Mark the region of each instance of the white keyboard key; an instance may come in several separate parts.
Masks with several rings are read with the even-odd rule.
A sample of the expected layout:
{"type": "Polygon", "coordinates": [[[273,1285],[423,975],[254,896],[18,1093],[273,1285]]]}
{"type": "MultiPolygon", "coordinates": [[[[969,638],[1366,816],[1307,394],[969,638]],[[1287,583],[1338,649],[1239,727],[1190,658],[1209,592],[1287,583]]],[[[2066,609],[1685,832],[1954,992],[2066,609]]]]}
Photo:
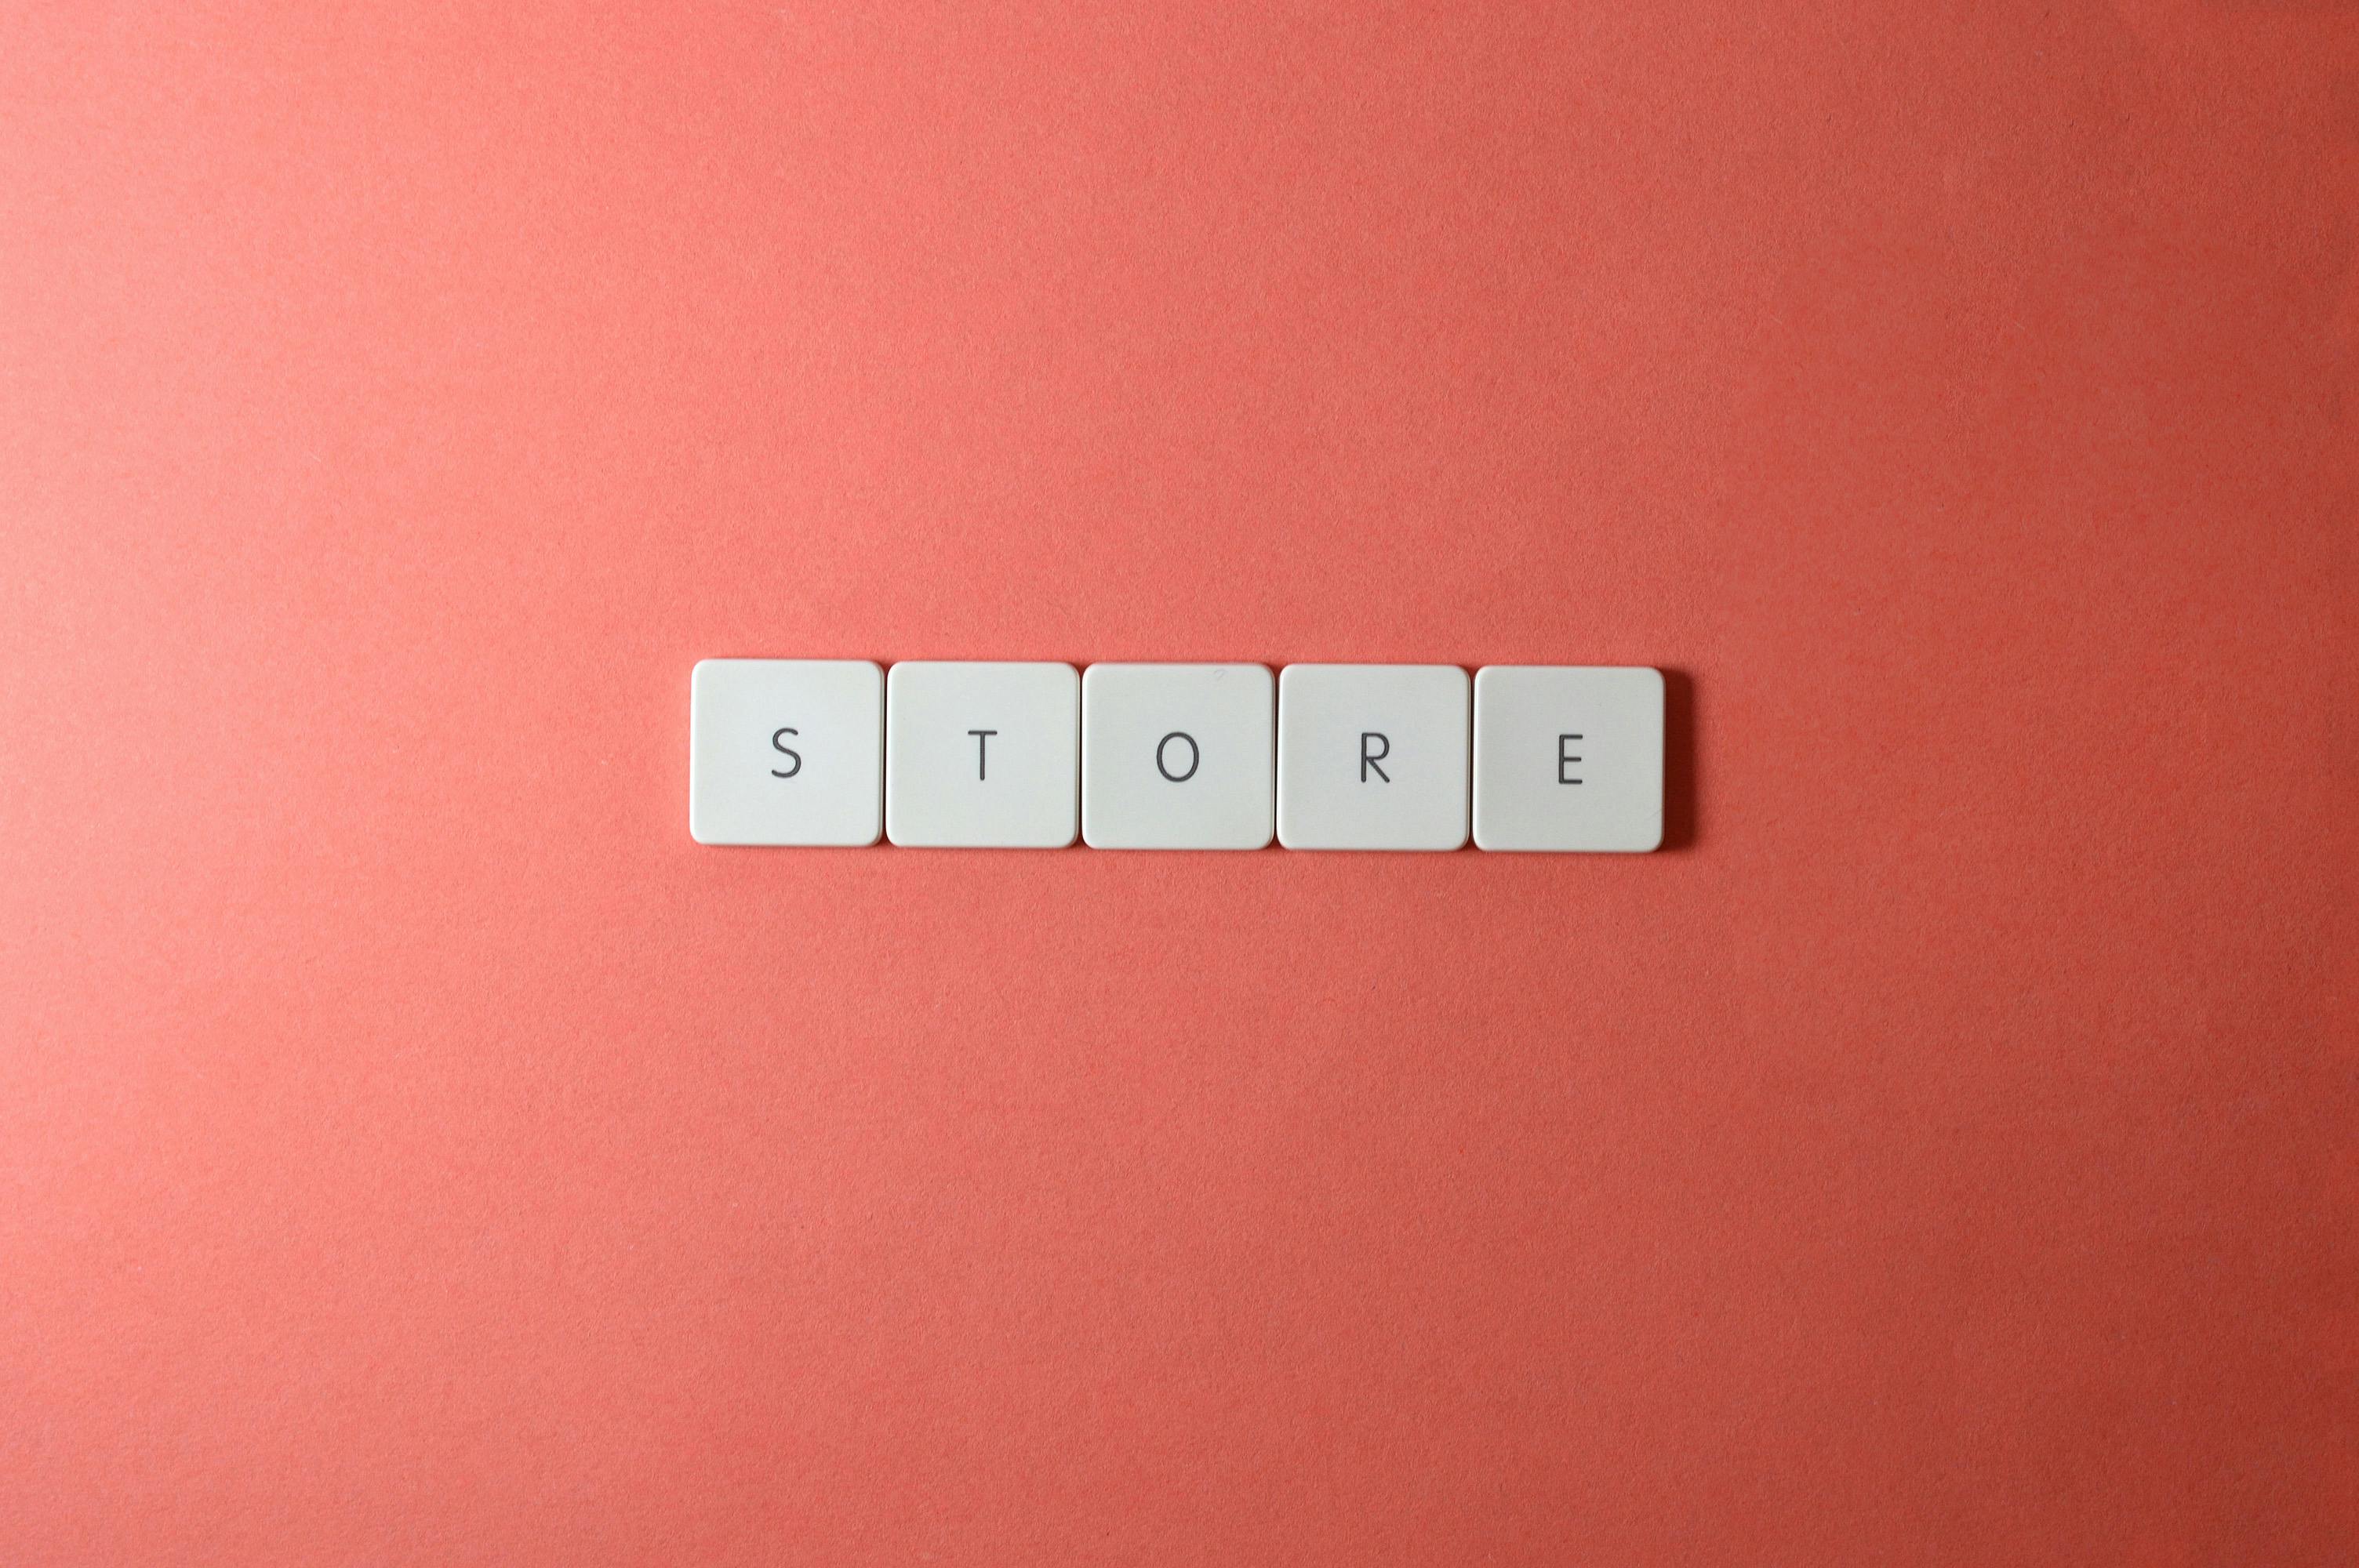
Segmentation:
{"type": "Polygon", "coordinates": [[[1663,809],[1664,685],[1660,672],[1649,667],[1486,666],[1474,678],[1473,834],[1484,850],[1648,851],[1661,843],[1663,809]]]}
{"type": "Polygon", "coordinates": [[[1093,849],[1252,849],[1266,847],[1273,836],[1275,788],[1274,685],[1269,670],[1261,665],[1095,664],[1082,675],[1082,836],[1093,849]]]}
{"type": "Polygon", "coordinates": [[[1080,676],[1072,665],[1060,663],[956,662],[911,661],[894,664],[887,676],[886,836],[896,845],[921,847],[1062,848],[1074,841],[1078,818],[1080,676]]]}
{"type": "Polygon", "coordinates": [[[693,667],[691,706],[690,833],[704,844],[849,846],[874,844],[880,834],[885,681],[879,665],[866,661],[712,659],[693,667]]]}
{"type": "Polygon", "coordinates": [[[1468,837],[1470,682],[1464,670],[1455,665],[1297,664],[1285,666],[1278,677],[1277,840],[1290,849],[1455,850],[1468,837]]]}

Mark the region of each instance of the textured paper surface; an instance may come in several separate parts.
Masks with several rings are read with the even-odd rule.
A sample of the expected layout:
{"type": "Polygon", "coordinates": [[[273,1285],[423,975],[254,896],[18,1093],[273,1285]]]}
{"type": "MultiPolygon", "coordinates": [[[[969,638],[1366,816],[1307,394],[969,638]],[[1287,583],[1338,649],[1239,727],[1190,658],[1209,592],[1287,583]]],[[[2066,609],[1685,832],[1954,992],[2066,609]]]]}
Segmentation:
{"type": "Polygon", "coordinates": [[[11,1563],[2350,1563],[2359,1552],[2352,551],[2359,43],[2348,5],[1125,7],[87,5],[35,2],[0,14],[0,1558],[11,1563]],[[685,833],[689,667],[711,655],[1655,664],[1673,672],[1672,848],[1636,858],[701,850],[685,833]]]}

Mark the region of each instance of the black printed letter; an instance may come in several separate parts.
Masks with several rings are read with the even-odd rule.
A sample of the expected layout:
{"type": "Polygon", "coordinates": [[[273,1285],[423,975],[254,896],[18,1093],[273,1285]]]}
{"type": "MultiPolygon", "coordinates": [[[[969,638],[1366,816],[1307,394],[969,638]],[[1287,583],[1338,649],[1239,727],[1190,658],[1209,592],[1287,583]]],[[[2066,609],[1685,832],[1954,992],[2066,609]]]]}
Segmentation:
{"type": "Polygon", "coordinates": [[[1361,752],[1360,763],[1360,782],[1366,783],[1372,768],[1380,781],[1389,784],[1389,775],[1377,764],[1389,754],[1389,738],[1381,732],[1362,732],[1360,738],[1361,752]],[[1382,749],[1372,752],[1368,747],[1371,741],[1381,742],[1382,749]]]}
{"type": "Polygon", "coordinates": [[[986,779],[986,765],[987,738],[997,733],[996,730],[971,730],[966,732],[978,738],[978,781],[986,779]]]}
{"type": "Polygon", "coordinates": [[[1197,744],[1190,734],[1175,731],[1166,735],[1158,744],[1156,755],[1157,765],[1163,777],[1171,782],[1184,782],[1192,777],[1198,767],[1201,758],[1197,744]],[[1186,772],[1175,773],[1166,766],[1165,753],[1168,747],[1175,740],[1187,742],[1190,751],[1190,761],[1186,772]]]}
{"type": "Polygon", "coordinates": [[[1559,784],[1578,784],[1582,783],[1582,779],[1567,776],[1566,772],[1568,765],[1582,762],[1582,757],[1571,754],[1566,750],[1566,742],[1582,740],[1582,736],[1577,733],[1559,734],[1559,784]]]}
{"type": "Polygon", "coordinates": [[[782,779],[791,778],[799,773],[803,762],[799,752],[785,745],[782,737],[799,734],[796,729],[788,727],[780,729],[774,732],[772,739],[772,747],[791,760],[791,766],[785,770],[771,769],[772,775],[782,779]]]}

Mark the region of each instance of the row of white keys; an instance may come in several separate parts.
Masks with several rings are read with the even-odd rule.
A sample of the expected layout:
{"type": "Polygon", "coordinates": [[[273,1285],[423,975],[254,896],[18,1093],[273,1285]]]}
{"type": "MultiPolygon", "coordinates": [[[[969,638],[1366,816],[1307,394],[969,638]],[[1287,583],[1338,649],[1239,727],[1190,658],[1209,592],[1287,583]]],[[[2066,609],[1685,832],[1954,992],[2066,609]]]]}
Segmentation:
{"type": "Polygon", "coordinates": [[[1490,665],[1470,678],[1458,665],[1289,665],[1275,681],[1264,665],[1093,664],[907,661],[886,671],[867,661],[707,660],[695,666],[691,710],[691,835],[703,844],[867,845],[883,836],[908,847],[1059,848],[1081,838],[1098,849],[1255,849],[1276,839],[1291,849],[1455,850],[1472,839],[1485,850],[1648,851],[1662,839],[1663,677],[1651,667],[1490,665]]]}

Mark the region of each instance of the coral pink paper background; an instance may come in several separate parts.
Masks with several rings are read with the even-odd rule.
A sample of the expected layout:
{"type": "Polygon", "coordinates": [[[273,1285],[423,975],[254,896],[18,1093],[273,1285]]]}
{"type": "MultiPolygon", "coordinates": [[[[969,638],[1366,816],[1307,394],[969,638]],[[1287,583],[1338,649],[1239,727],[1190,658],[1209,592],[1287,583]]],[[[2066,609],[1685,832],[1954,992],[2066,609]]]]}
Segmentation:
{"type": "Polygon", "coordinates": [[[2349,5],[831,5],[32,4],[0,13],[0,1559],[12,1563],[2347,1563],[2359,1557],[2359,1062],[2354,1044],[2354,454],[2359,454],[2359,16],[2349,5]],[[1675,673],[1671,849],[1644,858],[710,851],[685,833],[687,674],[702,655],[1653,663],[1675,673]]]}

